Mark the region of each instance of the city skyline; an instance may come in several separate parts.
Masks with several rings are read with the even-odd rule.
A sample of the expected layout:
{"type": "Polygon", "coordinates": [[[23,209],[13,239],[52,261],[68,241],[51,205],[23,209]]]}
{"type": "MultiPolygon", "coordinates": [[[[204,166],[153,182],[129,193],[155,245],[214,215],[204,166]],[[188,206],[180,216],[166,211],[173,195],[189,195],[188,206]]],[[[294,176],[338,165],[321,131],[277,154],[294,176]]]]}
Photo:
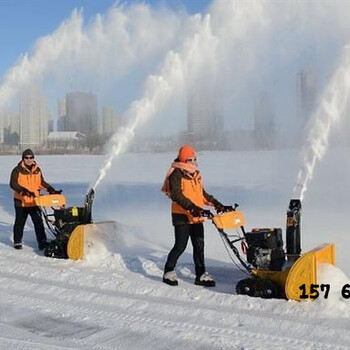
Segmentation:
{"type": "MultiPolygon", "coordinates": [[[[57,125],[51,129],[53,140],[57,140],[60,134],[63,139],[69,136],[76,137],[77,133],[83,137],[91,137],[99,135],[105,138],[105,141],[117,131],[118,127],[122,126],[121,119],[113,106],[103,105],[99,107],[98,96],[91,92],[77,91],[71,91],[66,93],[64,97],[57,97],[56,114],[57,125]]],[[[223,127],[223,108],[221,99],[216,89],[203,84],[201,89],[194,89],[189,92],[187,108],[187,122],[182,126],[183,133],[173,135],[184,141],[198,144],[200,148],[209,148],[218,142],[222,145],[214,147],[225,147],[224,136],[227,132],[223,127]]],[[[265,148],[273,148],[278,138],[278,131],[275,124],[275,109],[272,94],[264,90],[257,94],[252,102],[254,106],[251,117],[253,122],[251,129],[240,130],[241,134],[238,138],[248,147],[265,148]],[[244,132],[248,141],[241,139],[244,132]]],[[[303,101],[305,111],[311,112],[310,103],[315,103],[314,99],[310,102],[310,93],[315,99],[314,84],[310,84],[317,79],[313,75],[311,80],[308,70],[302,69],[295,74],[296,87],[295,94],[296,111],[300,109],[300,101],[303,101]],[[300,89],[302,76],[306,82],[304,89],[300,89]]],[[[20,144],[34,144],[34,142],[21,142],[30,128],[26,127],[26,131],[22,132],[21,126],[17,127],[9,122],[9,116],[17,116],[21,120],[27,116],[28,123],[33,124],[33,108],[26,108],[31,112],[24,113],[22,97],[19,100],[18,112],[14,111],[0,116],[0,125],[2,129],[0,136],[0,141],[4,143],[5,128],[13,131],[18,130],[20,144]]],[[[37,104],[36,110],[47,109],[46,118],[42,118],[40,112],[37,119],[38,129],[47,130],[38,139],[37,146],[47,140],[49,133],[49,126],[53,119],[48,107],[44,96],[40,96],[39,90],[33,88],[32,92],[27,90],[28,96],[32,96],[34,102],[27,98],[26,105],[35,105],[35,99],[37,104]],[[43,121],[47,124],[42,128],[43,121]]],[[[299,134],[310,115],[304,112],[303,118],[303,124],[295,123],[297,128],[290,136],[295,139],[294,135],[299,134]]],[[[295,117],[296,123],[301,115],[297,114],[295,117]]],[[[16,123],[16,118],[13,118],[13,123],[16,123]]]]}
{"type": "Polygon", "coordinates": [[[70,132],[76,132],[85,137],[106,136],[110,137],[113,133],[117,131],[118,123],[118,117],[117,113],[112,106],[102,106],[98,109],[98,97],[90,93],[73,91],[66,94],[64,98],[57,98],[56,118],[53,118],[46,98],[37,87],[24,89],[18,97],[18,103],[16,109],[6,112],[0,112],[0,144],[13,145],[13,140],[17,140],[19,148],[31,147],[34,148],[42,148],[43,144],[47,141],[50,131],[55,132],[57,137],[57,131],[70,132]],[[53,124],[53,119],[57,122],[53,124]]]}

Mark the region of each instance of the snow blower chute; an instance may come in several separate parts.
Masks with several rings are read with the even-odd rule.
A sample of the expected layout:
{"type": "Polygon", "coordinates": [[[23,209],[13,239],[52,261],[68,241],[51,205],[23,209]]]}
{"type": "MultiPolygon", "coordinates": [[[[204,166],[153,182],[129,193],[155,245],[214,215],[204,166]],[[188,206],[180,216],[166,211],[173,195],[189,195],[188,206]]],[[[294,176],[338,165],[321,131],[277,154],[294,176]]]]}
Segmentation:
{"type": "Polygon", "coordinates": [[[78,260],[83,259],[94,246],[94,241],[99,241],[101,236],[105,233],[109,234],[115,231],[116,222],[112,221],[93,223],[92,218],[92,205],[94,197],[94,190],[91,188],[85,198],[83,207],[66,207],[66,201],[65,196],[60,193],[40,196],[35,198],[36,203],[43,215],[47,227],[54,238],[44,250],[44,254],[48,257],[78,260]],[[48,212],[48,208],[51,208],[51,213],[48,212]]]}
{"type": "Polygon", "coordinates": [[[300,240],[301,201],[297,199],[292,199],[287,210],[286,235],[286,253],[283,248],[282,229],[278,228],[255,228],[250,232],[245,232],[244,227],[245,221],[243,213],[236,210],[236,204],[232,211],[216,215],[206,211],[206,216],[210,218],[220,234],[224,242],[232,251],[249,275],[249,277],[239,281],[236,286],[236,293],[251,296],[259,296],[265,298],[285,298],[298,301],[303,299],[302,295],[311,295],[311,287],[317,285],[317,265],[323,263],[335,265],[335,245],[330,243],[323,244],[301,255],[300,240]],[[241,229],[242,233],[232,239],[233,235],[226,234],[225,229],[241,229]],[[241,242],[242,250],[246,255],[246,259],[243,259],[235,244],[241,242]]]}

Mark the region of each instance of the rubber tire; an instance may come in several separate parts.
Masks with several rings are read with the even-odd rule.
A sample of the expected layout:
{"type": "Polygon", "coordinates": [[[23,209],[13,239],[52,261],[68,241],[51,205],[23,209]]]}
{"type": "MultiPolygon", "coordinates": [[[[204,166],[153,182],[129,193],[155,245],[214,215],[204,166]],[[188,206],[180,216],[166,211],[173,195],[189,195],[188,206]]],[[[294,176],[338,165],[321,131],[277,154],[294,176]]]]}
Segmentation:
{"type": "Polygon", "coordinates": [[[44,249],[44,255],[47,257],[53,257],[54,253],[53,252],[53,248],[51,245],[49,246],[44,249]]]}
{"type": "Polygon", "coordinates": [[[63,243],[59,243],[55,240],[54,240],[50,242],[50,243],[44,250],[44,255],[47,257],[63,259],[68,259],[68,256],[65,248],[63,243]]]}
{"type": "Polygon", "coordinates": [[[256,292],[256,284],[254,280],[250,278],[245,278],[247,279],[240,280],[236,285],[236,294],[243,295],[247,295],[253,297],[255,296],[256,292]]]}
{"type": "Polygon", "coordinates": [[[281,291],[278,285],[272,281],[268,279],[267,279],[263,281],[262,290],[262,298],[267,299],[272,299],[279,298],[281,294],[281,291]]]}

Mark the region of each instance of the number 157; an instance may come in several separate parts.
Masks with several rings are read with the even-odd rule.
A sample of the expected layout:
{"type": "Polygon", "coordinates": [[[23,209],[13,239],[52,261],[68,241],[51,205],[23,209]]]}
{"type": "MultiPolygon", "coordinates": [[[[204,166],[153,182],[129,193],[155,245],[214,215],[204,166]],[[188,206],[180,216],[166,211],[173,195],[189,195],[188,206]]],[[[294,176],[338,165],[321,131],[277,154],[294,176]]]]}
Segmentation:
{"type": "Polygon", "coordinates": [[[330,285],[328,284],[320,284],[322,285],[315,284],[311,284],[310,287],[310,292],[309,296],[306,292],[306,285],[304,284],[299,287],[299,288],[301,291],[300,299],[305,299],[309,298],[312,299],[316,299],[318,298],[320,294],[318,289],[319,287],[321,292],[325,292],[324,294],[324,298],[327,300],[330,289],[330,285]]]}

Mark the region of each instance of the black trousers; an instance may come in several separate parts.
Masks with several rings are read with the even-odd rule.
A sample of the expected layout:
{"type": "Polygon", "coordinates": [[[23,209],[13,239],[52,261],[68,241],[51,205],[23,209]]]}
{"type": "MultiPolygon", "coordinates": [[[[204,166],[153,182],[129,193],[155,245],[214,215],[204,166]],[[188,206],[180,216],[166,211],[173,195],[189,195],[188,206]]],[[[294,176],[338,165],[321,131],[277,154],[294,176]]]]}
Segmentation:
{"type": "Polygon", "coordinates": [[[174,246],[170,252],[167,259],[164,269],[164,273],[174,270],[178,259],[185,250],[190,236],[193,248],[193,258],[195,266],[196,277],[200,277],[205,271],[204,254],[204,228],[202,223],[199,224],[188,224],[178,225],[174,226],[175,230],[175,242],[174,246]]]}
{"type": "Polygon", "coordinates": [[[38,243],[46,242],[46,236],[40,209],[36,206],[34,207],[15,207],[16,216],[14,226],[14,243],[21,243],[22,241],[24,227],[29,214],[34,225],[35,231],[36,236],[38,243]]]}

